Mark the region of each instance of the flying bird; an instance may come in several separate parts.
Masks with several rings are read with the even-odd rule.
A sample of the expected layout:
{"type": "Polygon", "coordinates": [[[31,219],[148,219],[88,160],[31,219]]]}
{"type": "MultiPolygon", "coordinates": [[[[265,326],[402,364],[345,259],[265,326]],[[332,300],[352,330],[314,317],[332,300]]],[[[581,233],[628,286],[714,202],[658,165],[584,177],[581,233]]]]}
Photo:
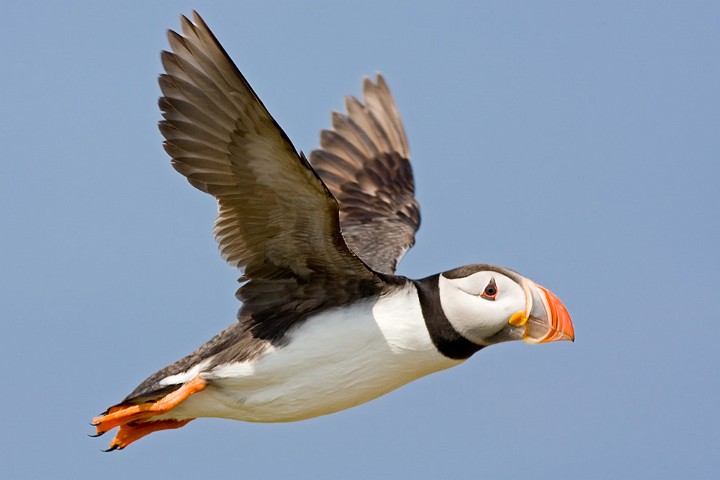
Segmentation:
{"type": "Polygon", "coordinates": [[[92,420],[98,436],[119,427],[107,451],[121,449],[153,431],[178,428],[199,417],[217,417],[254,422],[297,421],[344,410],[372,400],[418,378],[460,364],[482,348],[505,341],[522,340],[530,344],[574,339],[573,325],[565,307],[550,291],[509,269],[487,264],[472,264],[416,280],[394,274],[399,261],[411,246],[420,223],[406,134],[397,108],[383,76],[364,80],[362,101],[350,96],[345,100],[346,114],[332,113],[332,129],[321,132],[320,149],[311,152],[309,159],[297,151],[199,15],[193,11],[193,20],[181,17],[182,34],[167,32],[171,49],[162,53],[160,129],[174,168],[195,187],[217,198],[219,213],[213,230],[223,259],[242,272],[236,297],[242,302],[236,322],[185,357],[151,375],[119,403],[92,420]]]}

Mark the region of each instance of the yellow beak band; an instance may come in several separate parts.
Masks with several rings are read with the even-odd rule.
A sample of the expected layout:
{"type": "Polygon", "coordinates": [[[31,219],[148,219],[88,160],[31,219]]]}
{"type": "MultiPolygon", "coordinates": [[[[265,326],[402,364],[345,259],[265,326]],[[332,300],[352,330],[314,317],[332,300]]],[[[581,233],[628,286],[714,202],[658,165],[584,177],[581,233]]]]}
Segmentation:
{"type": "Polygon", "coordinates": [[[511,316],[508,321],[510,325],[518,327],[526,324],[528,320],[528,318],[526,314],[522,311],[518,311],[511,316]]]}

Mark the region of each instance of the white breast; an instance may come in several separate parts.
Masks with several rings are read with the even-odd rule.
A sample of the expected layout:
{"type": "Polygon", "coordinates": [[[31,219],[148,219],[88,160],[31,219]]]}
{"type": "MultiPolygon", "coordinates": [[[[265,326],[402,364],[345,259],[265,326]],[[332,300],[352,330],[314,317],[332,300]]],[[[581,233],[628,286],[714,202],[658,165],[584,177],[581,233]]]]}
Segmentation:
{"type": "Polygon", "coordinates": [[[424,323],[415,287],[410,285],[376,301],[360,303],[348,308],[325,312],[308,319],[293,332],[287,345],[273,350],[253,361],[221,366],[201,375],[212,380],[210,388],[192,396],[172,411],[172,417],[220,417],[259,422],[295,421],[340,411],[369,401],[420,377],[462,363],[442,356],[433,345],[424,323]]]}

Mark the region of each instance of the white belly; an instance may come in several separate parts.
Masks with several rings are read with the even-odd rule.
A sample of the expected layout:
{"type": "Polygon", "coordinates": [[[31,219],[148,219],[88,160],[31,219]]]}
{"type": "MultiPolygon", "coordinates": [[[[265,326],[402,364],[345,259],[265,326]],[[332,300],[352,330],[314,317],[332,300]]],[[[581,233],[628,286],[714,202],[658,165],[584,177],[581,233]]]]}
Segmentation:
{"type": "Polygon", "coordinates": [[[414,285],[383,298],[374,304],[366,302],[347,309],[323,313],[309,319],[293,332],[287,345],[270,351],[254,361],[218,367],[200,374],[212,382],[207,389],[188,398],[167,416],[175,418],[200,417],[221,417],[257,422],[278,422],[299,420],[332,413],[358,405],[378,397],[420,377],[462,363],[443,356],[435,348],[426,329],[414,285]]]}

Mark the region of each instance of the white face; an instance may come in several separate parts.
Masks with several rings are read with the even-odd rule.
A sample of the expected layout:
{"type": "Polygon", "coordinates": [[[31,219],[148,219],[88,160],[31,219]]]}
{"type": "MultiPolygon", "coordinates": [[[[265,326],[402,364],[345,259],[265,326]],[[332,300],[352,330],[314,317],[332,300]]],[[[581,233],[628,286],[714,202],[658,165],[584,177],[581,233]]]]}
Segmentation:
{"type": "Polygon", "coordinates": [[[507,326],[510,318],[514,313],[526,311],[528,300],[522,286],[514,280],[499,272],[488,270],[482,270],[468,276],[460,278],[447,278],[441,274],[439,278],[439,290],[441,306],[448,320],[459,333],[472,342],[481,345],[489,344],[488,339],[507,326]]]}

